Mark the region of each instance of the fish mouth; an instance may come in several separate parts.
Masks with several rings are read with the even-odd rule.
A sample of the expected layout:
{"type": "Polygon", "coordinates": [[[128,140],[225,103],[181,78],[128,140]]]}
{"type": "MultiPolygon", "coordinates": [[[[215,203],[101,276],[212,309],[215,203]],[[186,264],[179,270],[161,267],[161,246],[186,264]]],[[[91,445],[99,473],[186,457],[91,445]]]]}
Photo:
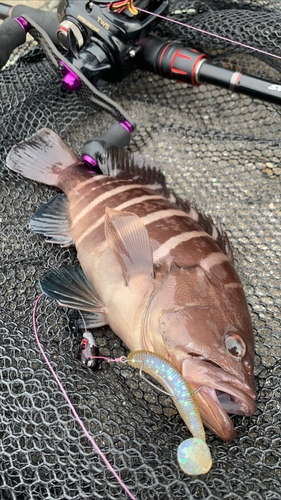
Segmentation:
{"type": "Polygon", "coordinates": [[[201,390],[196,393],[196,401],[198,405],[203,423],[222,439],[226,441],[232,440],[236,434],[233,424],[227,413],[239,415],[250,416],[255,412],[256,408],[255,398],[256,394],[252,388],[250,383],[243,382],[234,375],[227,372],[210,360],[204,358],[187,355],[184,360],[182,366],[182,374],[195,390],[201,385],[201,390]]]}

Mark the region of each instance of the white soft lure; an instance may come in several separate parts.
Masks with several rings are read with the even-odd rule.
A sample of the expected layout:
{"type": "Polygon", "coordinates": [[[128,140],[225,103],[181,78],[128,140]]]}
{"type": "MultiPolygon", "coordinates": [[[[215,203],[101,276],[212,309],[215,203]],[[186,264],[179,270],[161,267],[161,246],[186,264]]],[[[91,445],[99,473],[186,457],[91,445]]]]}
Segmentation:
{"type": "Polygon", "coordinates": [[[180,414],[193,436],[193,437],[186,440],[181,443],[178,449],[178,461],[181,468],[186,474],[193,475],[205,474],[209,471],[212,465],[212,460],[210,451],[205,441],[205,434],[199,411],[195,399],[194,391],[178,370],[166,359],[154,353],[143,350],[132,352],[128,355],[127,360],[132,367],[139,368],[153,377],[169,392],[180,414]]]}

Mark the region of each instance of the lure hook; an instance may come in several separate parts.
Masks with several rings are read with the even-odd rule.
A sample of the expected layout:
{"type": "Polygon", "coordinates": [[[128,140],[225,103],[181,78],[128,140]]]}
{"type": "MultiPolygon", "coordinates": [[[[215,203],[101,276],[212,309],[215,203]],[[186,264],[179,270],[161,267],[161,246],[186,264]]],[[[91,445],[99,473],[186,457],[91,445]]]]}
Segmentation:
{"type": "Polygon", "coordinates": [[[141,366],[139,372],[140,377],[142,378],[149,384],[157,390],[162,393],[171,397],[172,394],[169,392],[165,391],[162,389],[158,387],[150,381],[144,376],[142,372],[143,368],[143,363],[141,363],[141,366]]]}
{"type": "MultiPolygon", "coordinates": [[[[141,363],[141,366],[139,372],[140,377],[142,378],[149,384],[157,390],[162,393],[169,396],[170,398],[172,395],[172,393],[170,392],[168,392],[160,388],[147,379],[143,374],[143,363],[141,363]]],[[[203,385],[200,385],[197,389],[193,391],[194,393],[195,394],[199,392],[202,389],[203,385]]],[[[121,361],[121,358],[120,359],[121,361]]]]}

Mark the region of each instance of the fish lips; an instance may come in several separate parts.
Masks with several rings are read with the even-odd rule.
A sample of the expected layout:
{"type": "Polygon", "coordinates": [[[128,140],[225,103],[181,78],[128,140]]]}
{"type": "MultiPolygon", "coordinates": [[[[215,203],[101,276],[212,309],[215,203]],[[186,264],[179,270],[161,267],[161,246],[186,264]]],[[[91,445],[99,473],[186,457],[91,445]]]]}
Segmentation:
{"type": "Polygon", "coordinates": [[[182,366],[182,374],[195,390],[199,385],[203,386],[196,395],[196,401],[198,405],[203,423],[222,439],[226,441],[232,440],[236,434],[233,424],[227,413],[249,416],[256,412],[255,391],[251,389],[249,385],[240,381],[233,375],[205,360],[198,358],[194,358],[190,356],[184,359],[182,366]]]}

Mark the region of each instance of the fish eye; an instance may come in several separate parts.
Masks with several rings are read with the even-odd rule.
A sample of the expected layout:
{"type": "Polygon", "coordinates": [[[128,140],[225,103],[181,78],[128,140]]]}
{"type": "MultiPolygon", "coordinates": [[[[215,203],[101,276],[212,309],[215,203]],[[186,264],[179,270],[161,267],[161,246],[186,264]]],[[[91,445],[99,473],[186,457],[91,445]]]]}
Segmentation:
{"type": "Polygon", "coordinates": [[[243,358],[245,355],[246,351],[246,347],[245,343],[241,337],[238,334],[234,333],[230,333],[225,336],[225,344],[226,348],[230,354],[232,356],[238,358],[243,358]]]}

